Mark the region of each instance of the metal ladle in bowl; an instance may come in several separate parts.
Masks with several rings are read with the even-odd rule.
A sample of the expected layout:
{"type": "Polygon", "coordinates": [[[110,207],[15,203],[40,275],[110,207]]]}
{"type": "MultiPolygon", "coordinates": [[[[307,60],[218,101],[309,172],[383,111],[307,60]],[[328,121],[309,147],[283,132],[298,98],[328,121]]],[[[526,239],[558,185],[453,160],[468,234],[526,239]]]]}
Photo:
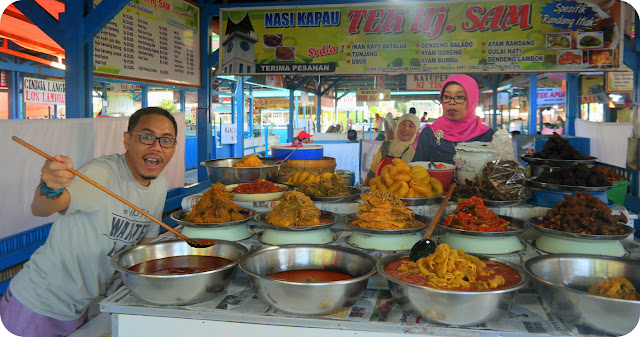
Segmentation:
{"type": "Polygon", "coordinates": [[[284,159],[280,160],[275,163],[276,165],[279,164],[285,163],[299,147],[297,147],[287,155],[284,159]]]}
{"type": "MultiPolygon", "coordinates": [[[[195,240],[187,237],[168,225],[157,219],[145,211],[106,188],[72,168],[67,170],[90,184],[94,186],[118,200],[155,222],[188,243],[191,247],[198,248],[206,248],[215,244],[215,241],[206,239],[195,240]]],[[[54,158],[37,148],[15,136],[12,136],[12,140],[18,143],[51,161],[57,161],[54,158]]]]}
{"type": "Polygon", "coordinates": [[[435,252],[437,244],[436,242],[429,239],[444,210],[456,186],[455,182],[451,184],[448,192],[443,201],[436,214],[433,218],[429,226],[422,239],[418,241],[414,244],[410,250],[409,256],[411,261],[415,262],[421,258],[426,257],[431,254],[435,252]]]}

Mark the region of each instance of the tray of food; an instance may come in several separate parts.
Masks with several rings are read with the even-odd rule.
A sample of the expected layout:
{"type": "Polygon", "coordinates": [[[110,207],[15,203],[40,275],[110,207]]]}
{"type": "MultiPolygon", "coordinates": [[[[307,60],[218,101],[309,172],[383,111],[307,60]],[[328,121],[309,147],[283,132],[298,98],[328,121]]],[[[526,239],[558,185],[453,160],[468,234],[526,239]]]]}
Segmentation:
{"type": "Polygon", "coordinates": [[[405,203],[405,205],[410,206],[419,206],[435,204],[439,202],[443,199],[444,195],[445,194],[440,194],[440,195],[432,197],[409,198],[400,198],[401,201],[405,203]]]}
{"type": "Polygon", "coordinates": [[[170,217],[179,223],[185,226],[207,228],[232,226],[244,223],[252,219],[256,212],[253,210],[244,208],[234,203],[230,198],[230,193],[227,193],[225,185],[219,183],[215,183],[206,191],[203,194],[192,208],[180,210],[172,213],[170,217]]]}
{"type": "Polygon", "coordinates": [[[594,163],[597,159],[596,157],[586,156],[582,154],[576,149],[570,145],[568,141],[556,133],[554,133],[546,142],[541,151],[530,155],[528,154],[523,154],[519,157],[524,161],[532,165],[559,167],[566,166],[571,166],[579,164],[589,164],[594,163]]]}
{"type": "Polygon", "coordinates": [[[331,227],[340,219],[339,215],[331,212],[319,210],[308,196],[298,191],[287,191],[284,196],[276,206],[270,211],[256,214],[255,221],[260,223],[263,228],[274,229],[285,231],[301,231],[325,229],[331,227]]]}
{"type": "MultiPolygon", "coordinates": [[[[481,199],[484,201],[484,205],[488,207],[504,207],[520,205],[526,203],[528,199],[506,200],[491,200],[484,198],[481,199]]],[[[450,198],[454,201],[459,201],[468,199],[468,197],[465,197],[453,196],[450,198]]]]}
{"type": "Polygon", "coordinates": [[[363,192],[360,188],[357,187],[347,186],[345,180],[339,175],[332,173],[322,173],[315,182],[306,183],[301,186],[297,190],[305,194],[313,201],[333,203],[350,202],[358,200],[363,192]]]}
{"type": "Polygon", "coordinates": [[[558,167],[563,166],[571,166],[581,164],[591,164],[597,161],[597,157],[585,156],[581,159],[549,159],[533,157],[532,155],[523,154],[519,156],[524,161],[528,163],[533,165],[548,166],[558,167]]]}
{"type": "Polygon", "coordinates": [[[189,227],[204,228],[213,228],[234,226],[246,223],[254,217],[258,213],[254,210],[245,208],[240,208],[239,210],[233,211],[234,215],[230,215],[231,218],[223,220],[229,220],[222,222],[208,222],[211,221],[216,221],[224,219],[220,217],[217,218],[213,217],[212,218],[202,217],[196,217],[186,218],[191,213],[193,209],[185,209],[176,211],[171,214],[170,218],[176,221],[178,224],[189,227]]]}
{"type": "Polygon", "coordinates": [[[613,215],[611,209],[603,202],[598,198],[586,193],[577,192],[572,195],[567,197],[550,209],[544,217],[534,217],[529,220],[537,230],[544,234],[550,234],[558,236],[594,240],[620,240],[625,238],[634,233],[635,229],[624,224],[629,220],[624,214],[617,215],[613,215]]]}
{"type": "MultiPolygon", "coordinates": [[[[311,225],[306,225],[298,224],[291,226],[278,225],[283,223],[273,219],[268,214],[275,211],[275,207],[273,211],[259,213],[255,215],[254,220],[259,223],[260,223],[262,228],[283,231],[305,231],[326,229],[332,227],[335,223],[340,221],[341,217],[335,213],[327,211],[320,211],[317,224],[311,225]]],[[[282,211],[281,209],[277,211],[282,211]]]]}
{"type": "Polygon", "coordinates": [[[527,229],[530,225],[526,220],[519,219],[502,215],[498,216],[492,210],[488,209],[481,198],[476,197],[472,197],[468,199],[459,200],[456,208],[453,213],[447,216],[443,222],[439,224],[439,227],[446,232],[473,236],[492,237],[499,237],[519,235],[527,229]]]}
{"type": "Polygon", "coordinates": [[[282,184],[277,184],[261,179],[254,181],[256,182],[241,184],[235,184],[227,185],[226,188],[227,192],[233,193],[232,200],[238,201],[253,202],[278,200],[283,197],[285,192],[289,190],[289,186],[282,184]]]}
{"type": "Polygon", "coordinates": [[[363,205],[358,206],[359,212],[354,214],[346,215],[343,219],[349,230],[373,234],[405,234],[417,232],[425,229],[427,225],[431,220],[428,217],[417,215],[410,209],[394,194],[377,191],[373,191],[362,195],[363,205]]]}
{"type": "Polygon", "coordinates": [[[570,191],[593,192],[604,192],[609,190],[615,186],[612,182],[605,186],[581,186],[567,185],[548,183],[537,181],[537,177],[530,177],[528,180],[528,184],[533,187],[543,189],[559,191],[570,191]]]}

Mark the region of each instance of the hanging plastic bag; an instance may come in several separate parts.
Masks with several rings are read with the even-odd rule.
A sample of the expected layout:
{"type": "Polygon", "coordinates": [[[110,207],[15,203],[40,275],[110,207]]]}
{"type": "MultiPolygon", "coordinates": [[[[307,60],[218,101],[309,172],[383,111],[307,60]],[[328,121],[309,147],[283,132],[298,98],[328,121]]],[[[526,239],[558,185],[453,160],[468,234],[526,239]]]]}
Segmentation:
{"type": "Polygon", "coordinates": [[[530,196],[530,191],[526,184],[526,173],[525,169],[517,160],[509,133],[504,128],[495,133],[490,144],[490,148],[496,153],[496,159],[486,164],[483,168],[481,174],[477,177],[476,182],[480,190],[484,192],[486,198],[490,200],[517,200],[528,199],[530,196]]]}

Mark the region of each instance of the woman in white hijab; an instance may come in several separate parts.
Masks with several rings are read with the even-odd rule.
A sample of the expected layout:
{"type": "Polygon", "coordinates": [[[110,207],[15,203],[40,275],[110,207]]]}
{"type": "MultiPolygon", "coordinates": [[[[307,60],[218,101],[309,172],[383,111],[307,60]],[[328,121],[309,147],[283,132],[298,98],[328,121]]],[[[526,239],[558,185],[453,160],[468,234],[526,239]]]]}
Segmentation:
{"type": "Polygon", "coordinates": [[[392,113],[390,112],[388,113],[387,113],[384,120],[385,140],[393,140],[394,138],[395,131],[396,127],[396,122],[392,113]]]}
{"type": "Polygon", "coordinates": [[[378,150],[371,165],[363,186],[368,186],[370,179],[380,175],[383,167],[391,163],[393,158],[400,158],[408,163],[412,161],[415,151],[413,147],[413,143],[416,138],[418,130],[420,126],[420,118],[413,114],[404,114],[397,122],[393,140],[389,141],[384,141],[378,150]]]}

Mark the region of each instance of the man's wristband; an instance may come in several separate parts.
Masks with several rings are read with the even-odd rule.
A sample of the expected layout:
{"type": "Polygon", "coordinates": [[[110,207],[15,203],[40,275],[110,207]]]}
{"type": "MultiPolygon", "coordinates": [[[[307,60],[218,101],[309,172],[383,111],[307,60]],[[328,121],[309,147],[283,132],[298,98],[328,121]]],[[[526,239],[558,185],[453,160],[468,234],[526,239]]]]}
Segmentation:
{"type": "Polygon", "coordinates": [[[44,181],[44,180],[41,179],[39,186],[40,193],[47,198],[53,198],[57,197],[61,195],[65,189],[65,188],[60,189],[56,190],[49,188],[44,181]]]}

